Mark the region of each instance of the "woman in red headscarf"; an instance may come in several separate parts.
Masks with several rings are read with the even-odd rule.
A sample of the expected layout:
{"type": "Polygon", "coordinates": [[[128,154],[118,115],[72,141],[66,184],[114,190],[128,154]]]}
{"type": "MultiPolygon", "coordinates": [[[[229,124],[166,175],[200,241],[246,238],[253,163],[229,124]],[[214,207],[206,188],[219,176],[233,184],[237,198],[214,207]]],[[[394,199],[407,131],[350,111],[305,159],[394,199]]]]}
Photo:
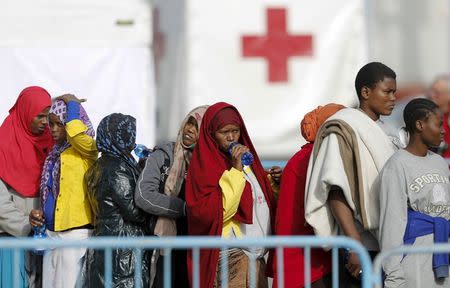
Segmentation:
{"type": "MultiPolygon", "coordinates": [[[[51,98],[48,92],[40,87],[35,86],[26,88],[21,92],[15,104],[9,111],[9,115],[4,121],[0,128],[0,216],[0,236],[11,236],[20,237],[27,236],[30,232],[29,214],[32,209],[39,208],[39,187],[42,168],[45,159],[54,144],[48,127],[47,117],[51,104],[51,98]]],[[[12,266],[6,251],[2,251],[0,269],[2,273],[0,287],[11,287],[13,283],[9,283],[13,274],[6,271],[12,266]]]]}
{"type": "MultiPolygon", "coordinates": [[[[186,198],[189,235],[201,235],[220,236],[229,238],[250,236],[255,237],[263,237],[270,233],[273,223],[275,206],[273,194],[267,174],[264,170],[250,139],[241,116],[235,107],[226,103],[220,102],[209,107],[204,116],[200,131],[198,143],[193,153],[186,181],[186,198]],[[242,165],[241,156],[248,151],[255,157],[253,163],[248,166],[242,165]],[[235,142],[240,143],[229,150],[230,144],[235,142]]],[[[262,248],[251,252],[244,249],[234,249],[226,250],[229,261],[229,287],[248,287],[249,283],[248,257],[252,252],[257,260],[257,287],[267,287],[267,279],[264,275],[265,269],[264,255],[266,251],[262,248]]],[[[200,287],[204,288],[221,287],[220,265],[219,258],[223,255],[216,249],[205,249],[200,252],[200,287]]],[[[189,254],[188,259],[189,276],[192,284],[192,258],[189,254]]],[[[274,175],[280,172],[275,169],[274,175]]]]}
{"type": "MultiPolygon", "coordinates": [[[[278,201],[278,205],[284,209],[277,209],[275,225],[275,231],[276,235],[314,235],[314,231],[306,222],[304,218],[304,199],[307,169],[317,132],[326,119],[344,107],[344,106],[332,103],[324,106],[321,106],[306,114],[301,123],[301,133],[307,142],[288,162],[283,172],[278,201]]],[[[284,257],[284,287],[305,287],[304,270],[304,258],[303,249],[295,248],[283,249],[284,257]]],[[[313,288],[326,287],[331,287],[328,276],[331,272],[331,265],[330,254],[321,249],[313,249],[311,253],[311,284],[313,288]]],[[[275,273],[274,282],[274,287],[278,287],[278,283],[279,272],[276,267],[277,261],[272,262],[275,273]]]]}

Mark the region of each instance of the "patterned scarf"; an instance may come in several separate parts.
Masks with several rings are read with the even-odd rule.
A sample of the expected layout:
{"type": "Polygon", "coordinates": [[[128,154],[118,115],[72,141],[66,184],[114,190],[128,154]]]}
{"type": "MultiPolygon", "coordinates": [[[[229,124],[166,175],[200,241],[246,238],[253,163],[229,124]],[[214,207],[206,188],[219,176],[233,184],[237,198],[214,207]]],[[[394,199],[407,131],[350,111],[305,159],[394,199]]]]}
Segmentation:
{"type": "MultiPolygon", "coordinates": [[[[186,147],[183,143],[183,134],[184,128],[190,117],[193,117],[197,122],[198,129],[200,130],[200,126],[204,115],[209,106],[205,105],[206,106],[200,106],[190,111],[183,121],[179,130],[174,148],[174,159],[164,186],[164,192],[166,195],[178,197],[184,180],[186,176],[187,170],[192,154],[192,148],[186,147]]],[[[160,237],[169,236],[177,236],[177,231],[175,219],[159,216],[154,229],[154,234],[160,237]]]]}
{"type": "Polygon", "coordinates": [[[184,128],[188,121],[191,116],[197,121],[198,129],[200,129],[201,122],[204,114],[209,106],[205,105],[206,106],[200,106],[196,108],[189,112],[183,121],[179,130],[176,141],[174,149],[174,158],[173,163],[170,169],[165,185],[165,194],[172,196],[178,196],[183,182],[185,178],[187,170],[192,153],[192,149],[184,146],[183,141],[183,134],[184,128]]]}
{"type": "Polygon", "coordinates": [[[131,154],[131,152],[135,145],[136,137],[136,119],[131,116],[118,113],[113,113],[102,119],[97,129],[97,147],[100,152],[107,153],[122,159],[134,168],[137,168],[137,163],[131,154]]]}
{"type": "MultiPolygon", "coordinates": [[[[61,153],[71,146],[67,140],[67,139],[61,144],[55,144],[45,160],[42,173],[40,186],[41,200],[41,207],[45,207],[46,201],[50,192],[52,192],[55,200],[57,198],[59,193],[60,179],[60,167],[61,153]]],[[[67,112],[67,107],[63,100],[56,100],[52,105],[49,113],[55,114],[63,124],[66,124],[67,112]]],[[[85,134],[93,138],[95,134],[92,124],[84,109],[80,104],[80,119],[88,128],[85,134]]]]}

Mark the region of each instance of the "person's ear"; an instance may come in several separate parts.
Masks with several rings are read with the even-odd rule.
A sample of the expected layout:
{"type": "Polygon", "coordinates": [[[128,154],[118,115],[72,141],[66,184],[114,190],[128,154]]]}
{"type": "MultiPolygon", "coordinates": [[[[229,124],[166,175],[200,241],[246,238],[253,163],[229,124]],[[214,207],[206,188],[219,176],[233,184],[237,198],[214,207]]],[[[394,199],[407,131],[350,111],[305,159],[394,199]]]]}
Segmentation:
{"type": "Polygon", "coordinates": [[[364,100],[368,100],[370,95],[370,88],[366,86],[363,86],[361,89],[361,96],[364,100]]]}
{"type": "Polygon", "coordinates": [[[423,130],[423,122],[421,120],[417,120],[416,122],[416,126],[415,124],[417,131],[422,132],[423,130]]]}

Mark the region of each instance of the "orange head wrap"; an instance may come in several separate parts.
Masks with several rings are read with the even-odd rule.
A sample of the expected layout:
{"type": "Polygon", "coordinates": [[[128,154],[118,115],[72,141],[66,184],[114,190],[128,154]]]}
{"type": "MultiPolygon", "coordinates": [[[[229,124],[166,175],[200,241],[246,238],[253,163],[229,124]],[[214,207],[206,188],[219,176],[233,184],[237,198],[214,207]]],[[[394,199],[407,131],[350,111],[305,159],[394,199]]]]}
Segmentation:
{"type": "Polygon", "coordinates": [[[331,116],[341,109],[345,108],[345,106],[339,104],[331,103],[324,106],[319,106],[315,109],[306,114],[301,122],[301,133],[305,140],[309,142],[314,142],[318,131],[321,125],[331,116]]]}

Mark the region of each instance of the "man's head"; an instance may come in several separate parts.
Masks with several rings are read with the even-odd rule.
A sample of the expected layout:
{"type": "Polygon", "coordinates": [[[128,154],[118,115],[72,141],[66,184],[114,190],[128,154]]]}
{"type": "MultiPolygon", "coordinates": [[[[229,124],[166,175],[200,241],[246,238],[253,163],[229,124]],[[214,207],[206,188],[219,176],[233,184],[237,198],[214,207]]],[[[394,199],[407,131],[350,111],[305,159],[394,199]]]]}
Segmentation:
{"type": "Polygon", "coordinates": [[[390,115],[395,105],[396,79],[396,74],[391,68],[379,62],[371,62],[362,67],[357,74],[355,81],[355,87],[360,103],[360,108],[374,120],[377,121],[380,115],[390,115]]]}
{"type": "Polygon", "coordinates": [[[438,106],[440,110],[444,113],[448,112],[450,103],[450,75],[443,75],[438,77],[434,80],[427,93],[428,98],[434,102],[438,106]]]}

